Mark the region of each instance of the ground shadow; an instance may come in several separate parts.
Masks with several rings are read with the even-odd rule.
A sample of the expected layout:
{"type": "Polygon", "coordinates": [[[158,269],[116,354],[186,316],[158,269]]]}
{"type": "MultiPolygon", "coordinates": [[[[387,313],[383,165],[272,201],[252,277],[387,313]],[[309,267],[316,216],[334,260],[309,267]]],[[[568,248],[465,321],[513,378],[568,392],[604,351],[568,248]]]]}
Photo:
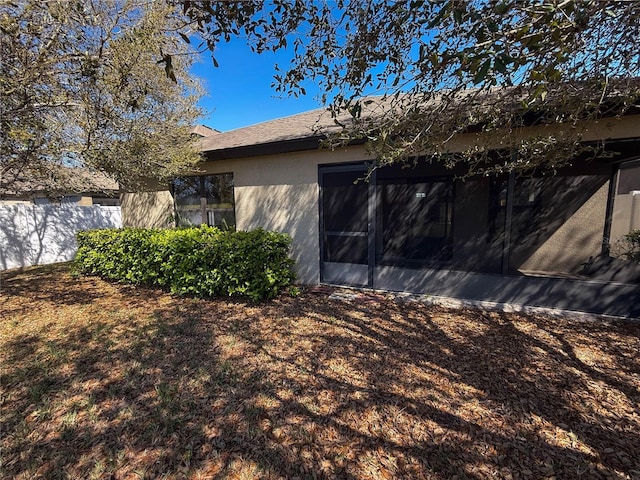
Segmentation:
{"type": "Polygon", "coordinates": [[[449,311],[417,303],[393,301],[383,296],[357,294],[348,300],[330,300],[326,291],[257,304],[230,301],[176,298],[157,290],[126,287],[97,281],[102,294],[86,300],[83,282],[61,275],[69,296],[56,305],[53,297],[31,295],[54,282],[50,274],[32,275],[23,298],[17,288],[1,298],[12,314],[3,318],[3,333],[8,322],[23,333],[7,336],[1,350],[6,367],[0,380],[7,393],[2,405],[4,469],[7,477],[160,478],[496,478],[592,478],[633,475],[640,470],[638,458],[640,421],[633,411],[640,400],[638,388],[640,324],[603,324],[471,311],[449,311]],[[46,321],[47,328],[25,328],[28,312],[11,308],[22,299],[33,309],[48,305],[56,316],[81,311],[84,320],[58,331],[60,316],[46,321]]]}

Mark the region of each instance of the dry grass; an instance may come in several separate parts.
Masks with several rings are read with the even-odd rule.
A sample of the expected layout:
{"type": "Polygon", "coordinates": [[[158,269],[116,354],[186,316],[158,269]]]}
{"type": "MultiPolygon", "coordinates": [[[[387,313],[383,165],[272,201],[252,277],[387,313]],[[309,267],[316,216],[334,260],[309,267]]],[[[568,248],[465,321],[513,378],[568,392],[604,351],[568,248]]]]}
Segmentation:
{"type": "Polygon", "coordinates": [[[231,301],[176,298],[160,291],[110,284],[94,278],[73,278],[64,265],[6,273],[2,282],[0,331],[2,456],[2,478],[239,478],[472,478],[640,478],[640,324],[584,322],[518,315],[448,310],[372,297],[370,302],[328,300],[326,293],[303,292],[298,298],[283,297],[271,303],[255,305],[231,301]]]}

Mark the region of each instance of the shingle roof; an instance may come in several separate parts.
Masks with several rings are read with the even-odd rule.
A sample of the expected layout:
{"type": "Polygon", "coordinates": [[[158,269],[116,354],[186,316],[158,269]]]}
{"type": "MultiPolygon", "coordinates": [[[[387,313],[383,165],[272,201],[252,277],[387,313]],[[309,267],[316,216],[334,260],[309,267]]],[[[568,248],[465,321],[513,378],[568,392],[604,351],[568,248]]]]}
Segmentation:
{"type": "Polygon", "coordinates": [[[330,123],[337,127],[333,122],[329,113],[326,109],[318,109],[281,118],[280,118],[233,130],[209,137],[203,138],[200,143],[201,151],[213,151],[266,144],[284,141],[318,137],[317,127],[326,126],[330,123]]]}
{"type": "Polygon", "coordinates": [[[205,125],[199,124],[192,128],[191,133],[202,137],[208,137],[208,136],[220,134],[220,131],[217,130],[212,128],[205,125]]]}
{"type": "Polygon", "coordinates": [[[0,197],[22,196],[37,193],[42,193],[56,195],[63,195],[87,193],[99,193],[118,192],[119,184],[101,172],[95,172],[80,168],[74,168],[57,165],[53,165],[44,170],[22,170],[4,171],[0,182],[0,197]]]}
{"type": "MultiPolygon", "coordinates": [[[[353,123],[353,118],[347,110],[341,110],[335,118],[327,107],[313,110],[244,127],[201,139],[199,148],[204,152],[215,152],[252,147],[258,147],[273,144],[304,140],[321,139],[330,134],[338,133],[353,123]]],[[[391,111],[400,111],[404,108],[403,98],[376,96],[369,96],[361,99],[359,103],[361,118],[375,121],[391,111]]],[[[425,104],[441,102],[439,94],[425,104]]],[[[404,100],[411,101],[408,94],[404,100]]]]}
{"type": "MultiPolygon", "coordinates": [[[[402,116],[406,113],[415,113],[415,106],[425,109],[435,108],[436,114],[446,117],[452,112],[461,113],[465,120],[471,126],[486,112],[490,113],[497,108],[507,110],[516,109],[526,113],[527,109],[522,107],[522,100],[526,98],[527,91],[512,87],[495,87],[487,90],[471,89],[459,91],[440,91],[431,95],[409,94],[364,97],[360,103],[362,119],[367,119],[374,124],[388,114],[402,116]]],[[[202,152],[211,152],[216,156],[224,157],[228,151],[238,151],[250,149],[255,152],[269,145],[291,143],[303,140],[318,140],[329,134],[341,132],[343,125],[349,126],[354,120],[347,111],[341,111],[335,119],[326,107],[264,122],[211,136],[201,139],[200,148],[202,152]]],[[[553,96],[561,103],[566,98],[567,89],[559,88],[547,96],[548,109],[553,107],[553,96]]],[[[539,121],[539,112],[533,111],[533,121],[539,121]]],[[[307,141],[307,147],[312,144],[307,141]]],[[[610,95],[615,99],[615,94],[610,95]]]]}

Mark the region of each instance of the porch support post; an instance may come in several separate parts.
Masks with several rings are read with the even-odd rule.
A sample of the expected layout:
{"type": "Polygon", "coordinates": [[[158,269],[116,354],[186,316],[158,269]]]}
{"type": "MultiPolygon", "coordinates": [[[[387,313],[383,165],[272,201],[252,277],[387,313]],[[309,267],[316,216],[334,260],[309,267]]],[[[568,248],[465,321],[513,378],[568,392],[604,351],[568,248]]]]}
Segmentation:
{"type": "MultiPolygon", "coordinates": [[[[506,201],[505,222],[505,229],[502,253],[502,269],[501,271],[502,275],[508,275],[510,266],[511,234],[512,223],[513,205],[515,178],[515,173],[511,171],[508,178],[506,201]]],[[[518,154],[516,149],[512,149],[511,156],[511,161],[515,163],[518,154]]]]}
{"type": "Polygon", "coordinates": [[[323,283],[324,279],[324,220],[323,197],[324,193],[323,184],[323,176],[321,172],[321,167],[318,167],[318,210],[319,226],[318,230],[319,236],[319,283],[323,283]]]}
{"type": "Polygon", "coordinates": [[[376,187],[376,170],[374,169],[369,178],[368,193],[368,285],[370,288],[374,288],[374,273],[376,249],[376,210],[377,206],[376,187]]]}
{"type": "Polygon", "coordinates": [[[612,168],[608,189],[607,205],[606,205],[604,229],[603,233],[601,253],[602,257],[608,257],[610,254],[611,231],[614,203],[617,185],[616,184],[617,175],[619,170],[619,164],[614,164],[612,168]]]}

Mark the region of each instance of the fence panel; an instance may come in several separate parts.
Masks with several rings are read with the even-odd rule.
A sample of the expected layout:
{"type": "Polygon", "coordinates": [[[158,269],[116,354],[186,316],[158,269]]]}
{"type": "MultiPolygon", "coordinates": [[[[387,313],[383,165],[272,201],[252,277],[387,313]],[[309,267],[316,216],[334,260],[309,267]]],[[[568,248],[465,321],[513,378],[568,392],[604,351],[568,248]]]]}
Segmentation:
{"type": "Polygon", "coordinates": [[[14,205],[0,205],[0,270],[43,264],[48,264],[73,260],[77,249],[75,234],[79,231],[100,228],[122,228],[121,207],[90,206],[12,204],[14,205]]]}

